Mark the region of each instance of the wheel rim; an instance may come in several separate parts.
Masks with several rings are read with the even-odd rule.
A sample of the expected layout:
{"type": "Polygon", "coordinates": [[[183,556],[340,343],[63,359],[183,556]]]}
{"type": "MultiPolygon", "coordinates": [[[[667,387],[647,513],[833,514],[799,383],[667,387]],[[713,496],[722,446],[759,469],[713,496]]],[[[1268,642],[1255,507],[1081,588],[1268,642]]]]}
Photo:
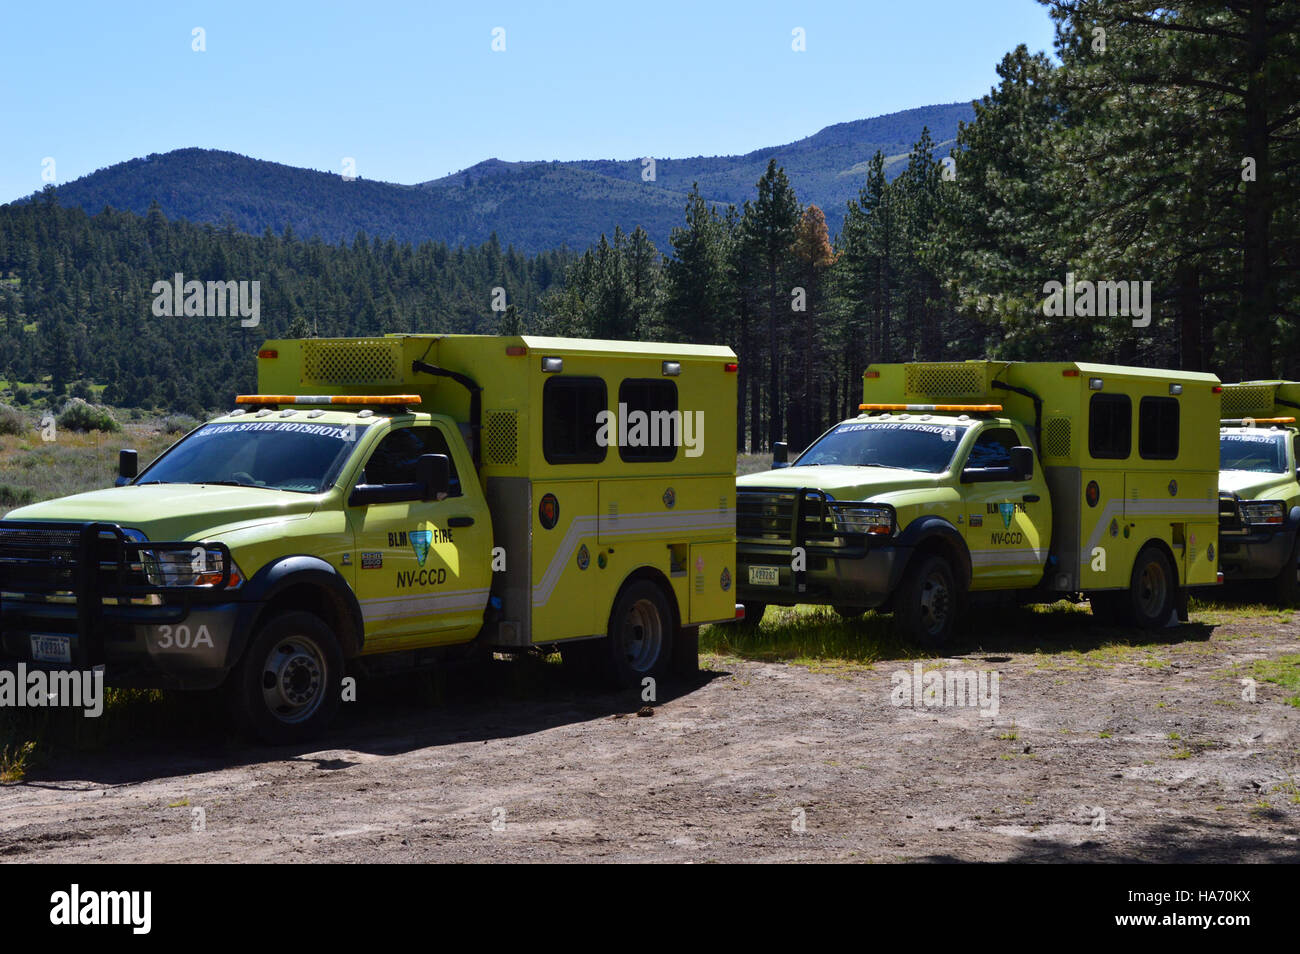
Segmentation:
{"type": "Polygon", "coordinates": [[[1139,610],[1145,618],[1154,619],[1162,612],[1167,597],[1168,583],[1163,567],[1158,560],[1151,560],[1145,565],[1139,578],[1136,597],[1139,610]]]}
{"type": "Polygon", "coordinates": [[[313,640],[299,635],[283,638],[270,652],[263,663],[261,680],[264,701],[267,709],[276,719],[285,724],[296,724],[309,719],[317,710],[323,701],[327,683],[327,668],[323,653],[313,640]]]}
{"type": "Polygon", "coordinates": [[[654,602],[648,599],[641,599],[632,605],[624,619],[620,632],[620,639],[623,656],[632,670],[639,672],[645,672],[652,668],[659,659],[663,643],[664,631],[662,618],[654,602]]]}
{"type": "Polygon", "coordinates": [[[928,574],[922,585],[920,595],[920,619],[925,632],[932,635],[941,631],[946,625],[951,608],[951,594],[946,580],[942,574],[937,571],[928,574]]]}

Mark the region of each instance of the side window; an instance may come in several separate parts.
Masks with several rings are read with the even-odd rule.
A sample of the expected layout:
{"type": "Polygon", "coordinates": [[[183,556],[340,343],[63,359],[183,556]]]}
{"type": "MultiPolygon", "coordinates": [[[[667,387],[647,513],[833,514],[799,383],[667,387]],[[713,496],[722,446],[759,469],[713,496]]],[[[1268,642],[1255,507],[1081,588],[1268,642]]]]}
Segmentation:
{"type": "Polygon", "coordinates": [[[982,468],[999,467],[1009,467],[1011,463],[1011,448],[1020,445],[1015,432],[1009,428],[989,428],[979,434],[970,452],[966,466],[982,468]]]}
{"type": "Polygon", "coordinates": [[[679,421],[677,388],[674,381],[660,379],[627,379],[621,382],[619,389],[619,404],[628,406],[629,434],[620,434],[619,453],[622,460],[632,462],[667,462],[675,459],[680,438],[677,432],[679,421]],[[639,433],[631,423],[636,410],[645,413],[645,429],[639,433]],[[631,440],[639,438],[633,447],[631,440]]]}
{"type": "Polygon", "coordinates": [[[1300,470],[1300,434],[1298,434],[1293,437],[1293,444],[1292,467],[1300,470]]]}
{"type": "Polygon", "coordinates": [[[1089,424],[1089,454],[1095,459],[1127,459],[1131,452],[1132,411],[1130,398],[1126,395],[1104,394],[1094,394],[1090,401],[1089,424]]]}
{"type": "Polygon", "coordinates": [[[450,483],[449,496],[460,496],[462,492],[452,453],[441,429],[435,426],[419,426],[394,429],[382,439],[371,455],[358,482],[366,484],[389,484],[412,483],[416,481],[416,462],[420,456],[427,454],[442,454],[448,457],[450,464],[450,483]]]}
{"type": "Polygon", "coordinates": [[[1168,397],[1143,397],[1139,405],[1139,454],[1143,459],[1166,460],[1177,459],[1179,450],[1180,406],[1177,399],[1168,397]]]}
{"type": "Polygon", "coordinates": [[[607,392],[604,380],[598,377],[558,376],[548,378],[543,389],[543,449],[546,460],[553,464],[602,462],[606,456],[606,448],[597,443],[597,414],[608,409],[607,392]]]}

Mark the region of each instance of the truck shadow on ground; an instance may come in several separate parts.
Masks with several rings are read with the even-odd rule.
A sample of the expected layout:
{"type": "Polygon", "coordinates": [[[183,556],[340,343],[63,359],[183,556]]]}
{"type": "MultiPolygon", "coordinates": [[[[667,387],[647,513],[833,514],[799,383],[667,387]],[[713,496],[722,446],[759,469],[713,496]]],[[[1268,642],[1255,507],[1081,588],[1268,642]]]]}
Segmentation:
{"type": "Polygon", "coordinates": [[[704,632],[702,646],[714,652],[767,662],[815,660],[868,665],[883,660],[918,660],[971,655],[1003,655],[1015,653],[1085,653],[1114,646],[1156,647],[1208,641],[1214,634],[1215,623],[1196,620],[1154,630],[1102,624],[1084,607],[1062,603],[1046,607],[1004,606],[975,606],[963,613],[950,639],[938,647],[928,647],[907,641],[895,632],[892,614],[872,613],[844,619],[828,607],[769,608],[760,626],[714,627],[704,632]]]}
{"type": "MultiPolygon", "coordinates": [[[[1025,839],[1025,844],[1004,860],[1009,863],[1192,863],[1300,863],[1300,842],[1279,842],[1276,837],[1242,834],[1236,826],[1208,822],[1202,819],[1189,819],[1183,822],[1154,825],[1135,833],[1131,831],[1123,834],[1121,843],[1109,843],[1106,831],[1091,832],[1091,837],[1076,843],[1054,838],[1025,839]]],[[[908,860],[923,863],[966,863],[970,858],[945,853],[914,857],[908,860]]],[[[1117,908],[1113,913],[1125,913],[1117,908]]]]}
{"type": "Polygon", "coordinates": [[[1089,613],[1079,610],[1040,612],[1024,609],[1012,614],[989,609],[974,609],[956,630],[950,645],[939,652],[959,655],[990,652],[1045,653],[1074,652],[1084,653],[1118,644],[1159,646],[1208,641],[1213,635],[1214,625],[1196,620],[1147,631],[1138,627],[1101,624],[1089,613]]]}
{"type": "MultiPolygon", "coordinates": [[[[23,786],[52,788],[81,787],[87,782],[113,787],[252,764],[291,761],[312,761],[320,771],[340,771],[358,763],[347,758],[347,752],[386,756],[424,748],[525,736],[560,726],[608,718],[629,718],[690,694],[727,672],[703,671],[690,678],[659,681],[654,703],[643,701],[641,687],[613,692],[583,685],[558,665],[531,658],[521,660],[458,664],[436,672],[357,678],[357,701],[344,704],[331,727],[321,736],[304,744],[269,747],[230,730],[219,694],[175,693],[147,701],[131,701],[123,711],[107,710],[94,738],[73,737],[53,746],[50,759],[34,766],[23,786]]],[[[80,719],[78,714],[63,712],[57,715],[80,719]]],[[[58,737],[70,734],[53,725],[58,737]]]]}

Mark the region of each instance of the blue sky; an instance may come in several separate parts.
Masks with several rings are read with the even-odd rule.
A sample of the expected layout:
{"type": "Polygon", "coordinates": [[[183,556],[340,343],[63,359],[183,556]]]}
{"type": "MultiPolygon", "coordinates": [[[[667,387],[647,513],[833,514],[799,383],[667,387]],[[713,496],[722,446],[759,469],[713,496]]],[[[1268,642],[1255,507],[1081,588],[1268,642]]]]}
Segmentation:
{"type": "Polygon", "coordinates": [[[41,189],[43,160],[53,158],[58,183],[126,159],[188,146],[218,148],[293,165],[338,172],[351,156],[361,177],[408,183],[435,178],[484,160],[673,157],[738,153],[802,138],[827,125],[924,105],[977,98],[995,82],[995,63],[1019,42],[1050,51],[1052,35],[1047,13],[1035,0],[807,0],[803,2],[545,2],[522,3],[244,2],[60,2],[9,4],[0,30],[0,203],[41,189]],[[792,51],[793,29],[803,28],[807,50],[792,51]],[[493,29],[504,28],[505,51],[493,52],[493,29]],[[202,28],[206,51],[194,51],[194,28],[202,28]]]}

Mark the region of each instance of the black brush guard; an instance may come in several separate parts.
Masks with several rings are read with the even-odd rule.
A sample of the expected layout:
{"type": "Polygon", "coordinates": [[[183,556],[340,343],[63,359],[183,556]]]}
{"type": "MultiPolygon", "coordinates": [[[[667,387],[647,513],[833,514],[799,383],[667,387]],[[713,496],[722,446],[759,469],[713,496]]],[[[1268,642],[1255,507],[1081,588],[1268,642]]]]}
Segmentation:
{"type": "Polygon", "coordinates": [[[65,634],[77,636],[73,663],[88,666],[104,663],[106,624],[156,624],[184,620],[194,603],[213,603],[225,599],[233,564],[229,550],[224,544],[194,541],[139,542],[129,539],[119,525],[99,522],[0,521],[0,639],[12,630],[50,633],[69,625],[67,603],[33,602],[30,597],[72,597],[75,603],[75,631],[65,634]],[[190,552],[197,548],[220,555],[221,577],[217,582],[200,585],[161,585],[148,582],[143,553],[190,552]],[[131,599],[155,595],[166,597],[165,605],[105,605],[105,600],[131,599]],[[55,627],[27,625],[32,621],[53,623],[55,627]]]}
{"type": "MultiPolygon", "coordinates": [[[[831,505],[835,498],[817,488],[755,488],[737,490],[737,538],[738,552],[761,556],[756,547],[804,548],[808,552],[849,559],[862,558],[866,552],[866,534],[836,530],[831,505]]],[[[807,590],[807,568],[793,571],[795,590],[801,594],[807,590]]]]}

